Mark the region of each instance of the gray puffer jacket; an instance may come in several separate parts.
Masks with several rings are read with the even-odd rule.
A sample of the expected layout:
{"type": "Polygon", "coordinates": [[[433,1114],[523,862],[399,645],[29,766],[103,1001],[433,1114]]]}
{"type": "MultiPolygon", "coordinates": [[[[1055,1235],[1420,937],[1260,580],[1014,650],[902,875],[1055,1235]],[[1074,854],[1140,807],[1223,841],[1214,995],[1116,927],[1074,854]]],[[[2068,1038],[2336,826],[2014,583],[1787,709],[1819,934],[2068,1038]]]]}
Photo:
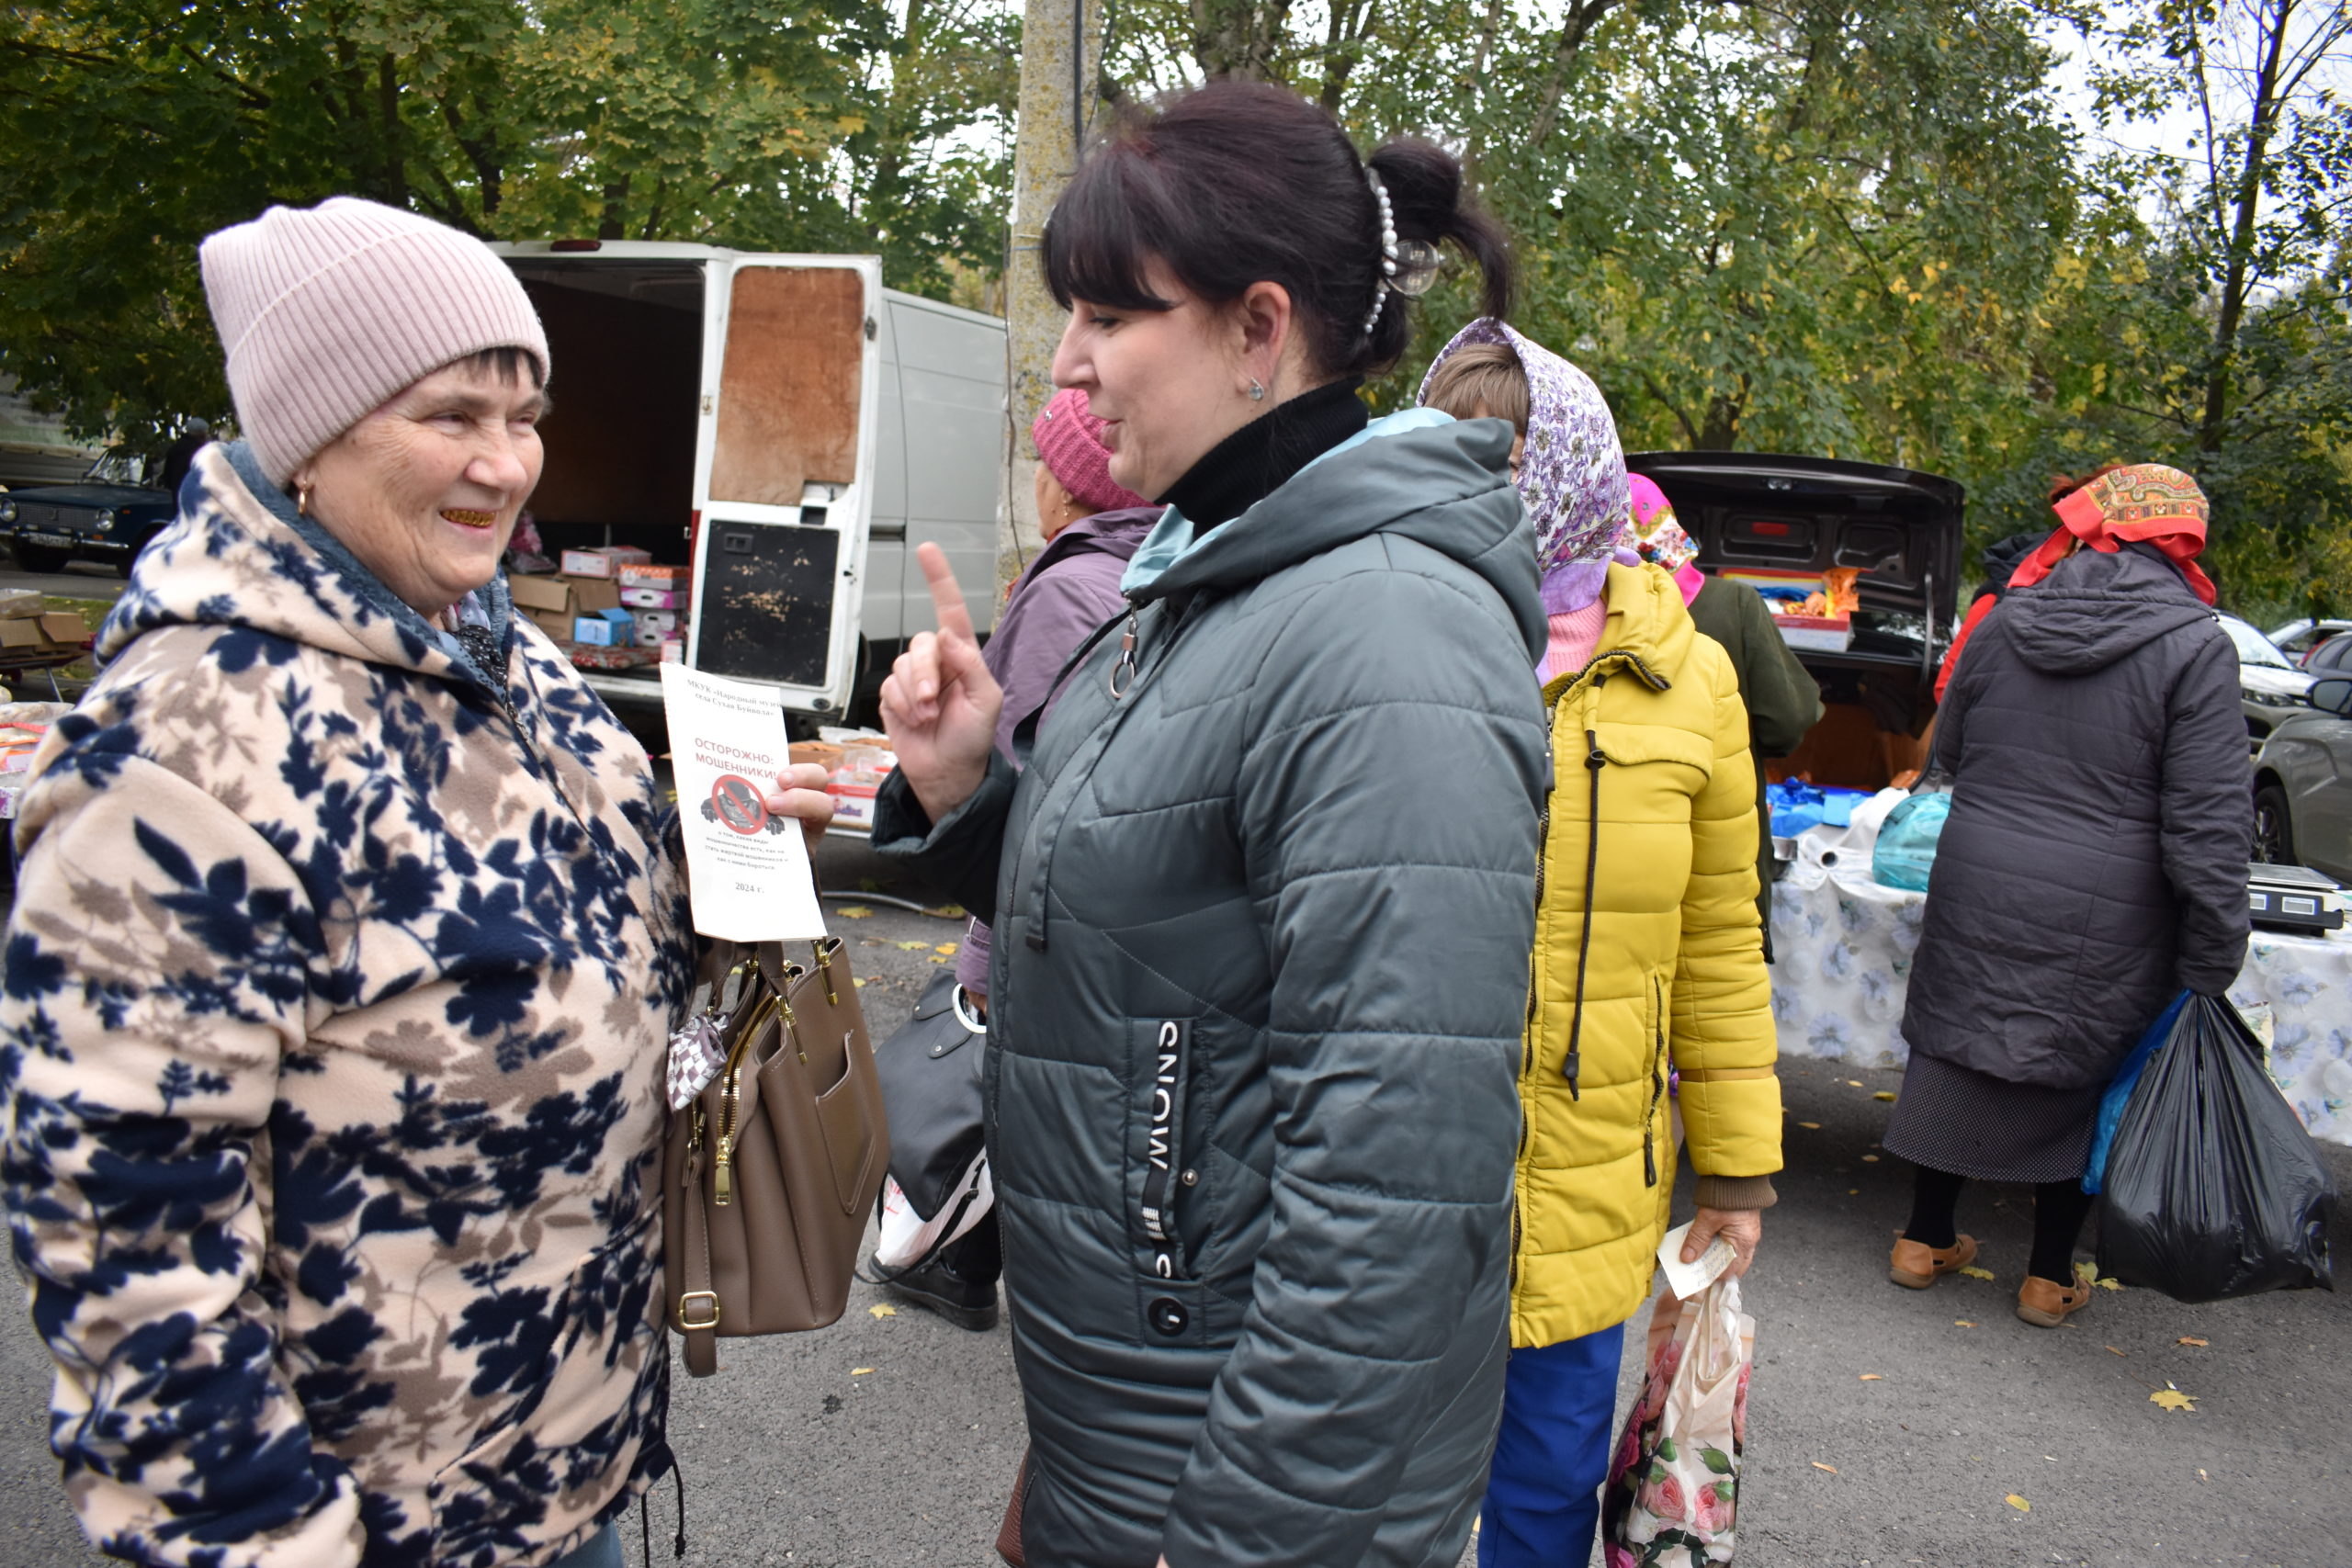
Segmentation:
{"type": "Polygon", "coordinates": [[[884,791],[875,841],[920,857],[996,927],[989,1068],[989,1139],[1032,1450],[1024,1538],[1031,1568],[1249,1565],[1453,1564],[1483,1489],[1504,1369],[1516,1090],[1533,919],[1537,807],[1549,760],[1532,664],[1544,639],[1531,538],[1507,471],[1507,428],[1493,421],[1419,427],[1402,417],[1326,456],[1138,589],[1135,671],[1112,694],[1120,638],[1102,638],[1067,686],[1018,780],[1000,755],[979,793],[934,829],[901,784],[884,791]]]}
{"type": "Polygon", "coordinates": [[[1979,625],[1957,666],[1938,721],[1936,759],[1957,775],[1950,816],[1939,839],[1902,1029],[1913,1050],[2018,1083],[2070,1090],[2105,1083],[2140,1034],[2181,988],[2220,994],[2243,966],[2248,933],[2246,883],[2251,835],[2250,766],[2232,643],[2173,565],[2150,546],[2128,545],[2113,555],[2086,550],[2060,562],[2041,585],[2010,591],[1979,625]]]}

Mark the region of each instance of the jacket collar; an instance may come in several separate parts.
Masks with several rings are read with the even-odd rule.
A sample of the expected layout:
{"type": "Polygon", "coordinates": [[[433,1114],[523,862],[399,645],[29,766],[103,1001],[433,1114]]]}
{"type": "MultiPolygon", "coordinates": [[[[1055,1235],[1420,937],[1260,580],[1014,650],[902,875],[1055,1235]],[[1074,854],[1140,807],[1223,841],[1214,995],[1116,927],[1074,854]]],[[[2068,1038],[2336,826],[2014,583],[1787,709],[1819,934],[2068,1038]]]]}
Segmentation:
{"type": "Polygon", "coordinates": [[[1679,670],[1689,656],[1697,631],[1674,580],[1657,565],[1647,563],[1633,566],[1611,562],[1603,592],[1609,611],[1594,656],[1582,670],[1555,676],[1545,686],[1546,700],[1555,700],[1592,675],[1630,671],[1657,691],[1671,686],[1669,671],[1679,670]]]}
{"type": "MultiPolygon", "coordinates": [[[[475,687],[498,701],[504,698],[503,672],[479,670],[461,642],[397,599],[348,549],[313,519],[300,515],[284,491],[267,481],[246,445],[214,443],[200,453],[183,489],[181,514],[140,556],[129,585],[98,633],[98,660],[109,660],[145,631],[173,625],[211,625],[235,627],[373,663],[475,687]]],[[[512,647],[511,603],[503,573],[459,607],[460,618],[490,626],[502,655],[512,647]]]]}

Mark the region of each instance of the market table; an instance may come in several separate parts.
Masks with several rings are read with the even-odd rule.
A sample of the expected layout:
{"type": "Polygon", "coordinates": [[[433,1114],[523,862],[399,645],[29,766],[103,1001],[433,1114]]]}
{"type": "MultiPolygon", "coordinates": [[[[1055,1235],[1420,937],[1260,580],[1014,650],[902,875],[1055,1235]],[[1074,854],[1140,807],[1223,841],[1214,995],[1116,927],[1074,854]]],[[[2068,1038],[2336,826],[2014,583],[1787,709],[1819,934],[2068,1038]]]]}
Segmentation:
{"type": "MultiPolygon", "coordinates": [[[[1866,856],[1853,864],[1821,865],[1818,855],[1800,853],[1773,888],[1773,1008],[1781,1055],[1844,1060],[1870,1067],[1900,1067],[1909,1054],[1900,1030],[1912,954],[1917,945],[1926,895],[1880,885],[1870,878],[1866,856]]],[[[2272,1076],[2310,1132],[2317,1138],[2352,1145],[2352,936],[2342,931],[2317,937],[2256,930],[2231,998],[2270,1038],[2272,1076]]]]}

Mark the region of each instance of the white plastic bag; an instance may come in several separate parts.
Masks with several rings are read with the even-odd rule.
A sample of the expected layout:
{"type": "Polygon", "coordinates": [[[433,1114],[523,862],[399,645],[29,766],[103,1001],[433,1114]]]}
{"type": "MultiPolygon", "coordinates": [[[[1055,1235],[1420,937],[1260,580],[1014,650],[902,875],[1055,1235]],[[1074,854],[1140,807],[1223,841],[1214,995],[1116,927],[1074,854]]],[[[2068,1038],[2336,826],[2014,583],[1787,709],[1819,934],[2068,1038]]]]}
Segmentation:
{"type": "Polygon", "coordinates": [[[886,1178],[875,1263],[887,1270],[911,1268],[971,1230],[993,1205],[993,1189],[984,1151],[976,1156],[934,1218],[926,1221],[915,1211],[895,1179],[886,1178]]]}
{"type": "Polygon", "coordinates": [[[1741,1310],[1737,1280],[1723,1277],[1688,1302],[1662,1292],[1651,1316],[1647,1378],[1615,1451],[1603,1495],[1602,1536],[1606,1568],[1729,1562],[1735,1554],[1737,1493],[1744,1450],[1747,1393],[1753,1364],[1754,1321],[1741,1310]]]}

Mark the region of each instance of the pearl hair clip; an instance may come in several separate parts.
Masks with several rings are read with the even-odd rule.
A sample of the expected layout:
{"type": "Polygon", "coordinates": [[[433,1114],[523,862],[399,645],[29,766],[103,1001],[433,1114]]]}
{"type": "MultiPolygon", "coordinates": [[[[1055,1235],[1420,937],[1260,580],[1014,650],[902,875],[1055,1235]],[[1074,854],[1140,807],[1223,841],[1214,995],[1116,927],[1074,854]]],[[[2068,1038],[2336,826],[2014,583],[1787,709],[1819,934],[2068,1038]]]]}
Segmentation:
{"type": "Polygon", "coordinates": [[[1363,332],[1368,337],[1376,328],[1390,291],[1417,299],[1432,288],[1442,258],[1435,246],[1419,240],[1400,241],[1396,231],[1393,208],[1389,195],[1376,172],[1368,164],[1365,168],[1366,180],[1377,204],[1382,257],[1380,276],[1376,279],[1374,298],[1363,332]]]}

